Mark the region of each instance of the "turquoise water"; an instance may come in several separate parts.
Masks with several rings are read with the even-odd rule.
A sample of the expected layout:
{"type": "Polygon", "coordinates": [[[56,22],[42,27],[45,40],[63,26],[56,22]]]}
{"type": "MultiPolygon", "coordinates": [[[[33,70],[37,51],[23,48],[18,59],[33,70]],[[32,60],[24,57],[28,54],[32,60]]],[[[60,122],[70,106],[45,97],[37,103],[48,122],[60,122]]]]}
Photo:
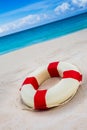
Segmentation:
{"type": "Polygon", "coordinates": [[[10,52],[14,50],[15,50],[28,46],[35,44],[40,43],[44,41],[50,40],[67,34],[83,29],[87,28],[87,13],[83,13],[85,14],[82,14],[72,17],[58,21],[51,23],[41,26],[30,29],[16,33],[11,35],[0,37],[0,55],[10,52]]]}

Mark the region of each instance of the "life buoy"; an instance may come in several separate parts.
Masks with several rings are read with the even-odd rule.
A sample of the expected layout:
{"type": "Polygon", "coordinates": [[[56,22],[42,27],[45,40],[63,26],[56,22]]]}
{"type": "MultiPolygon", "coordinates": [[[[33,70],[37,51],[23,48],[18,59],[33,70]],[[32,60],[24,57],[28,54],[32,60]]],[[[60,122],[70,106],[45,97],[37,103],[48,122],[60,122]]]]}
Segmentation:
{"type": "Polygon", "coordinates": [[[24,103],[33,109],[45,109],[53,107],[58,106],[66,102],[74,96],[82,80],[82,75],[78,68],[75,66],[71,64],[64,62],[52,62],[47,65],[39,67],[39,68],[28,76],[24,81],[20,89],[21,97],[24,103]],[[52,77],[61,77],[61,80],[55,85],[47,90],[40,90],[38,89],[41,84],[46,80],[52,77]]]}

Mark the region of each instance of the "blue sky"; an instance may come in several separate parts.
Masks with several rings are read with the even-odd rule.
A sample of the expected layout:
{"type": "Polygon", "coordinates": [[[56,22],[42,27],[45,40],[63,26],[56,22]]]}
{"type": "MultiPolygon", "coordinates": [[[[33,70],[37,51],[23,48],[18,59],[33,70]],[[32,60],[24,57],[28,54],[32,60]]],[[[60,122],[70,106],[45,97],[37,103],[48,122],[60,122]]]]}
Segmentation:
{"type": "Polygon", "coordinates": [[[82,13],[87,12],[87,0],[13,0],[0,0],[0,36],[6,35],[12,33],[23,30],[37,26],[51,22],[62,19],[68,17],[78,14],[82,13]]]}

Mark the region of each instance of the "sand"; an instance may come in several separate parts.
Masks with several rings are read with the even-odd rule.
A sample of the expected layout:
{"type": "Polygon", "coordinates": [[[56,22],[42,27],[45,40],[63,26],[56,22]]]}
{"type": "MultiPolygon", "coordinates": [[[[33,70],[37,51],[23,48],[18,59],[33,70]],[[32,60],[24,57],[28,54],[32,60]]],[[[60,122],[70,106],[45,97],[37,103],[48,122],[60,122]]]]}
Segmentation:
{"type": "MultiPolygon", "coordinates": [[[[28,47],[0,56],[0,130],[87,130],[87,29],[80,31],[64,36],[60,38],[55,39],[28,47]],[[47,64],[52,61],[65,61],[73,64],[79,67],[83,75],[83,80],[82,84],[79,88],[78,91],[72,100],[63,106],[54,108],[46,111],[32,111],[30,110],[21,102],[19,89],[23,81],[27,75],[39,67],[40,65],[47,64]]],[[[46,85],[50,86],[54,85],[56,81],[50,79],[50,82],[46,83],[46,85]]]]}

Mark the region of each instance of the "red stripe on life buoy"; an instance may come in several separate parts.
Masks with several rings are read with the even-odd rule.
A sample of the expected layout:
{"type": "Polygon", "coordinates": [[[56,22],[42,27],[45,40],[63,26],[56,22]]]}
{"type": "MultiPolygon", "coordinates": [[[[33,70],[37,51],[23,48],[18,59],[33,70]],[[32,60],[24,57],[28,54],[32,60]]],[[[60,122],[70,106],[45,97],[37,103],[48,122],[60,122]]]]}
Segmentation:
{"type": "Polygon", "coordinates": [[[71,78],[75,79],[79,81],[82,81],[82,76],[79,72],[72,70],[67,71],[63,72],[63,78],[71,78]]]}
{"type": "Polygon", "coordinates": [[[36,78],[34,77],[30,77],[26,78],[22,85],[22,86],[27,84],[31,84],[34,88],[36,90],[37,90],[39,86],[36,78]]]}
{"type": "Polygon", "coordinates": [[[49,64],[47,69],[51,77],[59,77],[59,74],[57,69],[59,62],[54,62],[49,64]]]}
{"type": "Polygon", "coordinates": [[[44,109],[42,110],[47,109],[45,97],[47,90],[37,90],[35,95],[34,98],[34,103],[35,109],[44,109]]]}

